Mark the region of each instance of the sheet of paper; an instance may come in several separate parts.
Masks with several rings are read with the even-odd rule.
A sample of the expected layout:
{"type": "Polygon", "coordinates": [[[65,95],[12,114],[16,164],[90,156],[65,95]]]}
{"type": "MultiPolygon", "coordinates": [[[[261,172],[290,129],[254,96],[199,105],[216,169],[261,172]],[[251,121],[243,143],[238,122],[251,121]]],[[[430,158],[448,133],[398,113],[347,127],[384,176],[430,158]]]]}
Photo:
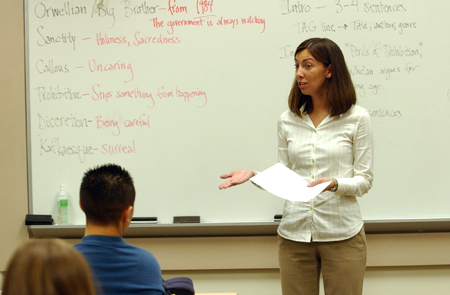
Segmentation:
{"type": "Polygon", "coordinates": [[[276,196],[287,200],[303,202],[308,202],[319,194],[328,186],[330,182],[323,183],[312,187],[307,187],[308,182],[302,177],[280,163],[278,163],[258,174],[250,179],[252,182],[276,196]]]}

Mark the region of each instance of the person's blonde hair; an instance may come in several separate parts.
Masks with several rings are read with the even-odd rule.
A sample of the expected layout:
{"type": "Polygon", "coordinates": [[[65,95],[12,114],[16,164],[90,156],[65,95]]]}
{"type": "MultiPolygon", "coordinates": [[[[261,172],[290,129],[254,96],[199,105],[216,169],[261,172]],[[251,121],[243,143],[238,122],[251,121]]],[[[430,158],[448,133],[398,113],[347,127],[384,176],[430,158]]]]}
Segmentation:
{"type": "Polygon", "coordinates": [[[65,242],[58,239],[43,239],[41,240],[30,240],[17,249],[9,261],[3,280],[2,295],[76,295],[94,295],[96,294],[90,269],[82,254],[65,242]]]}

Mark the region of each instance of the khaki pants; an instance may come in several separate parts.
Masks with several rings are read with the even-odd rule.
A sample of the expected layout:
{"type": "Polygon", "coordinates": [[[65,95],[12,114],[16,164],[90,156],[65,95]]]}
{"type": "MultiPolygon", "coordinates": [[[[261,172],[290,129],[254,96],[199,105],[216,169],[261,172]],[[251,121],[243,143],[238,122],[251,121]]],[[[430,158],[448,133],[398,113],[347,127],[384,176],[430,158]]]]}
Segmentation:
{"type": "Polygon", "coordinates": [[[307,243],[291,241],[278,236],[280,270],[283,295],[319,295],[319,286],[320,272],[322,272],[325,294],[328,295],[362,295],[363,281],[366,262],[366,240],[364,226],[357,235],[349,239],[335,242],[313,242],[307,243]]]}

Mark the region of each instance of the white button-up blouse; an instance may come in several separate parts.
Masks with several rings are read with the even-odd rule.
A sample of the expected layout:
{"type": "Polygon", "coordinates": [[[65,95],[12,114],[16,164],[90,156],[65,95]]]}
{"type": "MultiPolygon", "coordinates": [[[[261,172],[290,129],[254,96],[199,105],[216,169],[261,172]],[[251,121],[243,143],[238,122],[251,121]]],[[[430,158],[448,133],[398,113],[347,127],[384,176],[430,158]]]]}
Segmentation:
{"type": "Polygon", "coordinates": [[[323,177],[338,179],[338,190],[334,193],[325,191],[307,203],[290,201],[286,201],[282,218],[278,231],[279,235],[290,240],[303,242],[318,241],[337,241],[351,238],[359,232],[363,225],[360,209],[356,198],[361,196],[368,192],[372,185],[373,177],[373,136],[369,113],[362,107],[354,105],[349,111],[339,116],[325,118],[316,128],[305,112],[302,119],[290,111],[285,111],[281,116],[278,122],[278,146],[279,162],[291,169],[310,182],[323,177]]]}

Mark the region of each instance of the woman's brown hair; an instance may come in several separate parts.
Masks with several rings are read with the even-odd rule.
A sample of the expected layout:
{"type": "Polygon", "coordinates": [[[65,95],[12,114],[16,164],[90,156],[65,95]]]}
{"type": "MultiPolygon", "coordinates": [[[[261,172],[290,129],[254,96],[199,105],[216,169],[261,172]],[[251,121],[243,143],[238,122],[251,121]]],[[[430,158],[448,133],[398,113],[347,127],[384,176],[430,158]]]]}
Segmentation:
{"type": "Polygon", "coordinates": [[[2,295],[94,295],[96,294],[90,269],[82,254],[65,242],[57,239],[42,239],[37,240],[31,240],[18,248],[9,261],[3,280],[2,295]]]}
{"type": "MultiPolygon", "coordinates": [[[[332,76],[328,79],[327,88],[327,93],[326,97],[330,107],[330,116],[336,116],[347,112],[356,102],[356,93],[342,52],[337,44],[330,40],[325,38],[314,38],[303,41],[296,49],[294,57],[300,52],[307,48],[315,59],[323,63],[327,68],[330,64],[332,76]]],[[[312,112],[313,108],[312,98],[308,95],[304,95],[299,88],[295,79],[290,92],[288,103],[289,109],[301,118],[302,116],[300,109],[304,107],[303,111],[308,114],[312,112]]]]}

